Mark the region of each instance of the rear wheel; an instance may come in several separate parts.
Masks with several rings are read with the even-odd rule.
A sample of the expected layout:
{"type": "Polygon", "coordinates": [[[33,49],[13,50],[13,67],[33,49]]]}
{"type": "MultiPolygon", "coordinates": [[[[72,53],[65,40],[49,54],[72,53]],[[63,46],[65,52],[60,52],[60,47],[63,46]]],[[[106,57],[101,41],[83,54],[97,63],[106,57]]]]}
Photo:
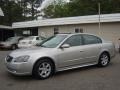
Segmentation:
{"type": "Polygon", "coordinates": [[[38,79],[44,79],[48,78],[53,75],[54,71],[54,67],[53,63],[49,60],[45,59],[38,61],[35,65],[33,69],[33,76],[38,79]]]}
{"type": "Polygon", "coordinates": [[[108,65],[110,61],[110,57],[108,53],[102,53],[99,59],[99,63],[98,64],[99,66],[104,67],[108,65]]]}

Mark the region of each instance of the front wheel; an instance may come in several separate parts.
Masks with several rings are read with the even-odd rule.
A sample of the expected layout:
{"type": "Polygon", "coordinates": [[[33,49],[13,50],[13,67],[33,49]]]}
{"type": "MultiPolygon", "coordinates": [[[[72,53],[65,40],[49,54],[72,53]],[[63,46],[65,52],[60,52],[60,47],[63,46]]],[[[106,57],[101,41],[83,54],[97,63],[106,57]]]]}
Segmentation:
{"type": "Polygon", "coordinates": [[[110,57],[108,53],[102,53],[99,59],[98,65],[102,67],[104,67],[108,65],[110,61],[110,57]]]}
{"type": "Polygon", "coordinates": [[[51,76],[52,74],[53,76],[54,71],[54,67],[52,66],[54,66],[52,62],[50,60],[44,59],[39,61],[35,64],[35,65],[33,69],[33,76],[38,79],[45,79],[51,76]]]}

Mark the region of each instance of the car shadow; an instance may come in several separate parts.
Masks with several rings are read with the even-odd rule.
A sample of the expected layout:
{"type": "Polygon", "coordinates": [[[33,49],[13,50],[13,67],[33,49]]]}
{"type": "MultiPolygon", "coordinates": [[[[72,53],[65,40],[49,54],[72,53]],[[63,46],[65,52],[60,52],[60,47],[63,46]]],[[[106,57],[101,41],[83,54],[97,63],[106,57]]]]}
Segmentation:
{"type": "Polygon", "coordinates": [[[82,67],[73,69],[62,71],[56,73],[56,76],[66,75],[71,73],[75,73],[85,71],[93,69],[97,69],[99,67],[95,65],[91,65],[93,66],[82,67]]]}
{"type": "Polygon", "coordinates": [[[55,77],[59,76],[66,75],[73,73],[84,72],[85,70],[85,72],[90,70],[94,70],[97,69],[97,70],[101,69],[99,70],[103,69],[108,68],[112,66],[113,66],[114,63],[110,63],[109,66],[105,67],[102,67],[95,65],[84,67],[82,67],[74,69],[67,70],[58,72],[55,74],[55,77]]]}
{"type": "Polygon", "coordinates": [[[11,79],[21,81],[30,81],[35,79],[31,76],[33,75],[20,76],[14,75],[7,72],[7,77],[9,77],[11,79]]]}

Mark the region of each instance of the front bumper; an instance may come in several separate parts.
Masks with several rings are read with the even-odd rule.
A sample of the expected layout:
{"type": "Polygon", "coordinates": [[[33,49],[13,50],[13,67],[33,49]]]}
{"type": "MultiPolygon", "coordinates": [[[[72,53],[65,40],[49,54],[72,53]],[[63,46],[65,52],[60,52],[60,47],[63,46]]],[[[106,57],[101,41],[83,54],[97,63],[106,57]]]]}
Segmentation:
{"type": "Polygon", "coordinates": [[[19,63],[11,62],[6,62],[5,60],[5,64],[8,72],[15,75],[21,75],[19,76],[24,75],[32,75],[32,68],[28,62],[19,63]]]}

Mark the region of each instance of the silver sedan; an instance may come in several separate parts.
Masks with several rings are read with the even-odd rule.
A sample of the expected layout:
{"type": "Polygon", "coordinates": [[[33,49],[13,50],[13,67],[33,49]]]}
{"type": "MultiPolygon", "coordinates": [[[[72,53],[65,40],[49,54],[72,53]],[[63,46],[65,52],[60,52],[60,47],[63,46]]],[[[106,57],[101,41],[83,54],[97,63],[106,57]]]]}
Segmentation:
{"type": "Polygon", "coordinates": [[[8,71],[13,74],[18,75],[32,75],[37,78],[40,79],[45,79],[49,77],[55,73],[56,72],[71,69],[88,66],[93,65],[97,65],[103,67],[107,66],[109,63],[111,59],[111,58],[115,56],[115,48],[112,42],[106,41],[102,39],[97,36],[89,34],[58,34],[47,39],[41,43],[40,42],[39,47],[26,49],[22,49],[16,50],[9,54],[5,59],[5,63],[8,71]]]}

